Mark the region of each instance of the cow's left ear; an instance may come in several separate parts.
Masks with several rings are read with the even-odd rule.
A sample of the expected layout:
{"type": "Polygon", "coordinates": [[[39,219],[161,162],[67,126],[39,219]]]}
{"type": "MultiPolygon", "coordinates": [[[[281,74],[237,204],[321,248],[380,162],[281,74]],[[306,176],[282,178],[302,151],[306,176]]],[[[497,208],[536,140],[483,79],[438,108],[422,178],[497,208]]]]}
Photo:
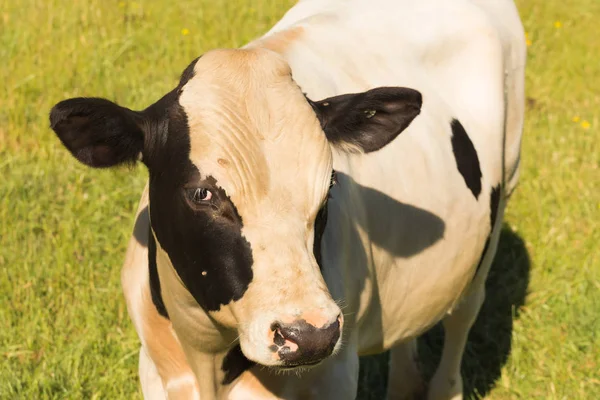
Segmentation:
{"type": "Polygon", "coordinates": [[[362,93],[346,94],[329,98],[316,102],[310,102],[328,139],[333,145],[351,149],[356,147],[365,152],[372,152],[380,149],[389,143],[405,129],[420,112],[422,103],[422,95],[417,91],[412,89],[400,87],[380,87],[362,93]]]}

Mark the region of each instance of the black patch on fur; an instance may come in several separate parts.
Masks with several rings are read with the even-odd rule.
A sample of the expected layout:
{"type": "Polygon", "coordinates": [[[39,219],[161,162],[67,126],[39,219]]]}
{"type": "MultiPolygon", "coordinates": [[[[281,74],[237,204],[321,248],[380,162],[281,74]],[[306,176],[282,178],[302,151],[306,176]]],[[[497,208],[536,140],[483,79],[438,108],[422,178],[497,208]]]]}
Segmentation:
{"type": "Polygon", "coordinates": [[[155,306],[158,313],[165,318],[169,319],[168,313],[164,304],[161,292],[161,287],[160,280],[158,275],[156,257],[156,243],[150,227],[148,234],[148,255],[149,277],[149,284],[151,297],[152,301],[155,306]]]}
{"type": "Polygon", "coordinates": [[[150,161],[150,220],[157,239],[163,249],[167,252],[174,267],[186,288],[205,311],[217,311],[221,306],[240,299],[245,292],[253,277],[252,267],[253,259],[250,245],[241,234],[242,221],[235,207],[224,191],[213,178],[208,176],[202,177],[195,165],[189,160],[190,146],[189,128],[186,115],[177,101],[168,108],[168,132],[162,135],[166,141],[150,161]],[[196,205],[190,202],[187,196],[188,190],[201,186],[211,191],[213,195],[211,200],[204,204],[196,205]]]}
{"type": "Polygon", "coordinates": [[[243,353],[239,344],[229,350],[229,351],[223,360],[221,369],[225,373],[222,383],[224,385],[230,384],[243,373],[253,367],[256,363],[247,359],[243,353]]]}
{"type": "Polygon", "coordinates": [[[501,185],[499,184],[492,188],[490,196],[490,232],[486,240],[483,251],[476,269],[475,277],[479,271],[483,261],[488,249],[495,224],[497,216],[500,198],[501,190],[501,185]]]}
{"type": "Polygon", "coordinates": [[[319,210],[316,217],[314,225],[313,253],[321,271],[323,269],[322,265],[321,244],[323,235],[326,227],[328,216],[328,201],[330,197],[331,188],[337,183],[337,179],[336,172],[332,170],[330,184],[326,200],[319,210]]]}
{"type": "Polygon", "coordinates": [[[412,121],[420,113],[422,102],[422,96],[417,90],[399,87],[380,87],[362,93],[341,95],[328,98],[317,102],[309,101],[315,111],[328,140],[334,145],[338,144],[347,143],[357,146],[365,152],[372,152],[380,149],[397,137],[412,121]]]}
{"type": "Polygon", "coordinates": [[[461,123],[457,119],[453,119],[451,123],[452,135],[451,142],[458,169],[464,180],[467,186],[471,191],[477,200],[481,192],[481,181],[482,175],[477,153],[469,137],[461,123]]]}
{"type": "Polygon", "coordinates": [[[327,207],[327,201],[318,212],[314,225],[314,234],[313,253],[318,264],[321,271],[323,269],[322,265],[321,244],[323,235],[326,227],[328,214],[327,207]]]}
{"type": "Polygon", "coordinates": [[[241,234],[242,221],[235,207],[223,189],[218,186],[216,180],[209,176],[203,176],[189,158],[191,147],[187,116],[179,103],[180,90],[193,75],[193,64],[184,72],[177,88],[144,112],[152,116],[153,142],[147,147],[157,150],[149,151],[148,163],[150,176],[150,219],[156,238],[168,255],[177,273],[189,292],[205,311],[217,311],[223,305],[241,298],[253,277],[252,267],[253,261],[250,245],[241,234]],[[209,202],[199,205],[191,203],[187,197],[189,190],[199,187],[206,188],[214,195],[209,202]]]}
{"type": "Polygon", "coordinates": [[[253,277],[252,267],[253,261],[251,246],[241,234],[243,222],[235,206],[213,177],[207,176],[203,177],[188,157],[191,149],[189,128],[186,115],[178,100],[183,87],[194,75],[196,59],[183,72],[176,92],[177,98],[172,100],[173,92],[151,107],[154,114],[163,117],[154,125],[164,130],[154,134],[161,139],[155,141],[160,148],[150,160],[150,186],[151,222],[158,241],[169,256],[174,268],[189,292],[205,311],[216,311],[223,305],[241,299],[253,277]],[[211,190],[213,197],[208,203],[199,205],[191,203],[187,197],[188,190],[201,187],[211,190]]]}

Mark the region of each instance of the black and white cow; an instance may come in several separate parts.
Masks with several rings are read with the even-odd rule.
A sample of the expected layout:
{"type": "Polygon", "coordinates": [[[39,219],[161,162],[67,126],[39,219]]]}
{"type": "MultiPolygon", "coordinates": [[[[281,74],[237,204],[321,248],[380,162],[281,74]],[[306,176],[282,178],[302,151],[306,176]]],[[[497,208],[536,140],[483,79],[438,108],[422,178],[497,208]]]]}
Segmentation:
{"type": "Polygon", "coordinates": [[[245,399],[353,399],[357,393],[358,356],[391,350],[389,398],[408,399],[425,389],[415,363],[415,338],[442,319],[446,334],[442,359],[426,393],[430,399],[461,399],[460,363],[467,335],[484,299],[484,282],[496,249],[506,200],[517,183],[523,115],[525,50],[523,29],[512,0],[466,0],[307,0],[297,3],[269,33],[238,50],[212,50],[190,64],[173,90],[143,111],[134,111],[100,98],[74,98],[57,103],[50,115],[51,125],[66,148],[80,161],[92,167],[108,167],[140,160],[149,170],[149,183],[142,197],[122,276],[129,312],[141,340],[140,377],[146,398],[245,399]],[[290,368],[297,373],[279,373],[290,368]]]}

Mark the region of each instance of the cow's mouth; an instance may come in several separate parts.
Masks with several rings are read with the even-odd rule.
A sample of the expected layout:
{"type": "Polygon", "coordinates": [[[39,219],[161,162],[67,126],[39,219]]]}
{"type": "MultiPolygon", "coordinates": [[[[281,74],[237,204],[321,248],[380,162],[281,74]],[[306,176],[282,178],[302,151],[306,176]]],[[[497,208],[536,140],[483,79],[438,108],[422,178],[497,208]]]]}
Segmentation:
{"type": "Polygon", "coordinates": [[[276,367],[274,368],[281,370],[290,370],[306,368],[310,368],[315,366],[321,363],[324,360],[317,360],[312,362],[304,363],[285,363],[284,365],[276,367]]]}

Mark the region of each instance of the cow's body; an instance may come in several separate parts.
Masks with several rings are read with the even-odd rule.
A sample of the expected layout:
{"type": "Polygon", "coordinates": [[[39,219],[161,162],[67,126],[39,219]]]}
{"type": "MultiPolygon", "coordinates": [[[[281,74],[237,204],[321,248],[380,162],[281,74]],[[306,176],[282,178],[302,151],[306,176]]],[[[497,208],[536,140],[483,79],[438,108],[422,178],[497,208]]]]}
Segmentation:
{"type": "MultiPolygon", "coordinates": [[[[334,169],[344,174],[329,206],[330,225],[324,235],[323,256],[328,266],[336,265],[328,282],[334,287],[340,276],[348,277],[340,294],[356,317],[358,328],[358,349],[361,354],[380,351],[421,333],[455,307],[471,282],[490,231],[491,192],[506,180],[502,196],[501,214],[505,196],[516,184],[523,113],[523,76],[525,53],[521,23],[512,1],[436,0],[416,1],[378,0],[331,1],[307,0],[299,3],[262,39],[248,47],[264,45],[282,53],[291,65],[294,78],[311,99],[319,99],[343,93],[358,92],[379,86],[405,86],[418,89],[423,95],[424,105],[420,115],[399,138],[378,152],[364,156],[349,156],[335,160],[334,169]],[[462,176],[456,162],[470,163],[468,151],[461,153],[462,143],[457,143],[453,153],[451,122],[454,118],[461,122],[476,151],[482,177],[462,176]],[[506,150],[506,164],[503,171],[504,142],[506,150]]],[[[485,276],[491,260],[485,261],[478,272],[485,276]]]]}
{"type": "MultiPolygon", "coordinates": [[[[438,321],[444,320],[446,340],[442,362],[429,388],[429,398],[461,397],[460,362],[466,336],[484,298],[484,282],[496,249],[505,204],[517,181],[523,110],[523,75],[525,59],[523,32],[513,1],[439,0],[359,0],[339,1],[305,0],[294,6],[268,34],[244,47],[251,53],[263,47],[279,54],[290,65],[294,80],[312,100],[388,86],[416,88],[424,97],[421,113],[402,134],[384,148],[365,155],[334,150],[333,164],[339,183],[331,188],[327,223],[321,243],[322,274],[333,299],[343,306],[344,318],[343,348],[324,362],[300,376],[273,374],[241,357],[230,356],[236,341],[235,331],[219,328],[198,310],[184,318],[185,310],[177,298],[160,299],[175,317],[174,325],[157,311],[156,290],[151,290],[148,256],[148,193],[144,193],[122,276],[129,312],[142,342],[140,377],[146,398],[222,398],[241,399],[264,398],[330,399],[355,397],[358,374],[358,355],[377,353],[391,348],[390,398],[408,398],[423,389],[414,360],[414,339],[438,321]],[[184,338],[178,338],[187,317],[197,333],[183,332],[184,338]]],[[[163,285],[172,285],[160,243],[156,258],[158,280],[163,285]]]]}
{"type": "MultiPolygon", "coordinates": [[[[364,156],[347,156],[335,159],[334,170],[344,174],[329,206],[330,227],[326,231],[323,244],[324,265],[337,266],[324,272],[357,278],[354,282],[346,282],[340,294],[358,320],[359,352],[381,351],[408,337],[416,336],[452,309],[472,279],[490,229],[490,198],[492,189],[503,182],[502,164],[506,100],[515,107],[521,103],[518,76],[524,65],[522,46],[522,33],[517,15],[511,2],[431,1],[304,1],[291,10],[263,41],[282,53],[291,65],[294,78],[311,99],[320,99],[344,93],[360,92],[378,86],[404,86],[418,89],[424,97],[424,105],[420,115],[399,138],[378,152],[364,156]],[[469,151],[454,155],[451,122],[454,118],[460,121],[476,150],[481,176],[463,177],[457,168],[457,162],[471,163],[469,151]],[[294,35],[287,44],[279,43],[272,37],[294,35]],[[514,91],[505,99],[505,85],[514,91]],[[474,189],[467,188],[465,180],[473,181],[474,189]],[[381,327],[383,334],[374,332],[373,326],[381,327]]],[[[507,120],[519,132],[510,132],[509,147],[518,146],[521,114],[517,113],[507,120]]],[[[512,171],[516,160],[508,159],[508,169],[512,171]]],[[[461,152],[462,143],[456,143],[456,151],[461,152]]],[[[338,279],[332,276],[330,286],[338,279]]]]}

